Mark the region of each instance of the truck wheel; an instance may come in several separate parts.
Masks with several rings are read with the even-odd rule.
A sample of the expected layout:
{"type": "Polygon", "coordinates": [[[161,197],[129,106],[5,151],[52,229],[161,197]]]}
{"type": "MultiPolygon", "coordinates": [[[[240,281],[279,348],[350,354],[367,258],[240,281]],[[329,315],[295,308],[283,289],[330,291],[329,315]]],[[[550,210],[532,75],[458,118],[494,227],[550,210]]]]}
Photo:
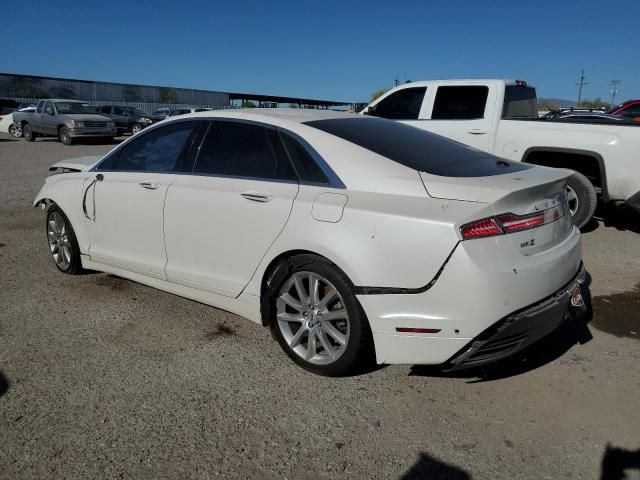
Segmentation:
{"type": "Polygon", "coordinates": [[[65,145],[71,145],[73,141],[68,128],[64,127],[59,130],[59,132],[58,137],[60,142],[65,145]]]}
{"type": "Polygon", "coordinates": [[[569,208],[574,220],[574,224],[579,228],[583,228],[592,218],[595,212],[597,205],[597,195],[594,186],[585,176],[575,171],[573,175],[569,180],[566,188],[567,198],[569,204],[569,208]]]}
{"type": "Polygon", "coordinates": [[[27,142],[32,142],[36,139],[36,134],[34,133],[29,125],[24,125],[22,131],[23,129],[23,136],[27,142]]]}
{"type": "Polygon", "coordinates": [[[131,134],[134,135],[138,133],[143,129],[142,125],[138,123],[134,123],[131,127],[131,134]]]}
{"type": "Polygon", "coordinates": [[[19,138],[22,137],[22,127],[18,125],[12,124],[9,128],[9,134],[15,138],[19,138]]]}

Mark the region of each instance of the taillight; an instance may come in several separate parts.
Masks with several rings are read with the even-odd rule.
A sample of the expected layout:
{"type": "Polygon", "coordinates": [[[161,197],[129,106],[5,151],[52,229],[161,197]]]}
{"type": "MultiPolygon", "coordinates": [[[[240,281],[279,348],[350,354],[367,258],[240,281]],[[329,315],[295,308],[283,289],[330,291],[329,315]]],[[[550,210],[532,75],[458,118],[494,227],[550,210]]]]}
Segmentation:
{"type": "Polygon", "coordinates": [[[460,231],[463,239],[468,239],[481,238],[511,233],[530,229],[554,222],[568,213],[568,206],[566,200],[549,209],[522,215],[518,215],[511,213],[502,214],[495,217],[490,217],[468,223],[461,226],[460,231]]]}

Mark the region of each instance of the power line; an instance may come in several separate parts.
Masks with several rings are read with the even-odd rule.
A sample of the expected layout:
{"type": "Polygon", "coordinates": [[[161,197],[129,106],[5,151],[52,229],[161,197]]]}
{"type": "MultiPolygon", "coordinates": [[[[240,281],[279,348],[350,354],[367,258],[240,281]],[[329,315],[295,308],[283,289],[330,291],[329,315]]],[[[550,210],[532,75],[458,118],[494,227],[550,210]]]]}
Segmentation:
{"type": "Polygon", "coordinates": [[[579,107],[581,102],[583,86],[588,84],[588,82],[585,82],[586,78],[584,74],[584,70],[582,70],[580,79],[579,83],[575,84],[579,86],[577,104],[578,108],[579,107]]]}
{"type": "Polygon", "coordinates": [[[613,108],[615,104],[615,98],[618,92],[618,88],[623,82],[620,80],[613,80],[610,82],[611,90],[611,108],[613,108]]]}

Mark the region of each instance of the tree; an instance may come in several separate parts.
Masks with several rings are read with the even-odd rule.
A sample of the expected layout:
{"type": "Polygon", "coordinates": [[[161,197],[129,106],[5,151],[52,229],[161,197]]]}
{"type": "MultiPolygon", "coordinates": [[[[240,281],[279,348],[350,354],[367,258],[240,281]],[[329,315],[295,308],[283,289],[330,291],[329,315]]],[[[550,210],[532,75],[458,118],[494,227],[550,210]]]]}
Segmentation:
{"type": "Polygon", "coordinates": [[[599,97],[598,97],[593,100],[586,100],[582,101],[579,107],[586,108],[596,109],[600,109],[602,108],[606,109],[610,106],[608,102],[604,101],[599,97]]]}
{"type": "Polygon", "coordinates": [[[540,99],[538,103],[538,109],[541,111],[552,111],[558,109],[558,105],[554,102],[550,100],[546,99],[540,99]]]}
{"type": "Polygon", "coordinates": [[[173,104],[177,103],[177,93],[175,89],[170,87],[161,87],[160,90],[160,102],[167,104],[173,104]]]}
{"type": "Polygon", "coordinates": [[[388,90],[389,89],[381,89],[372,93],[370,102],[371,101],[372,102],[381,96],[385,94],[388,90]]]}
{"type": "Polygon", "coordinates": [[[255,108],[256,106],[256,104],[251,101],[245,100],[242,104],[242,108],[255,108]]]}

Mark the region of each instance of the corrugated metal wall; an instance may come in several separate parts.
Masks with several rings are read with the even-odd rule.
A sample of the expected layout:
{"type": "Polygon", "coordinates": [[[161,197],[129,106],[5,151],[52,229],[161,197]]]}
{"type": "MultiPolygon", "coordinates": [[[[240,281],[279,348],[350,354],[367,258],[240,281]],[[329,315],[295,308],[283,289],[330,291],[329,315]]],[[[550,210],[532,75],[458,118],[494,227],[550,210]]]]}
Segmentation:
{"type": "Polygon", "coordinates": [[[29,76],[0,74],[0,97],[40,99],[45,98],[60,98],[90,101],[156,104],[200,106],[229,106],[229,94],[222,92],[166,87],[159,87],[73,80],[66,80],[29,76]]]}

